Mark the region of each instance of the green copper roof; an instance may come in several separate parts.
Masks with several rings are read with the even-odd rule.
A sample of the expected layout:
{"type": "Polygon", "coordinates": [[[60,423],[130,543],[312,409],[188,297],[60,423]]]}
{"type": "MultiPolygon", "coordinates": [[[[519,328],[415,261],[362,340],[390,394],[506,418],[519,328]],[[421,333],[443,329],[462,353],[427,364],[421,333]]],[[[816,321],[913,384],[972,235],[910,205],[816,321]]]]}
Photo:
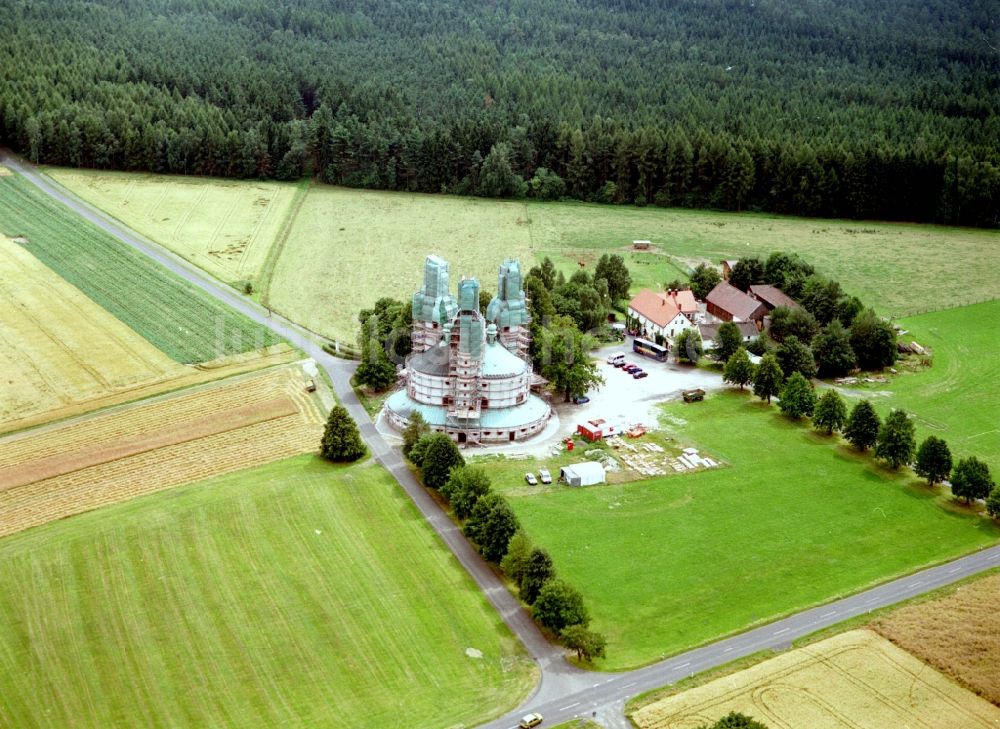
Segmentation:
{"type": "Polygon", "coordinates": [[[501,266],[499,272],[497,294],[489,304],[486,316],[489,321],[496,323],[498,327],[524,326],[530,322],[530,315],[522,285],[522,278],[519,261],[507,258],[501,266]]]}
{"type": "Polygon", "coordinates": [[[412,302],[413,319],[417,321],[435,322],[441,325],[450,320],[457,310],[457,305],[449,290],[449,264],[438,256],[430,255],[425,258],[424,275],[424,282],[422,288],[413,295],[412,302]]]}

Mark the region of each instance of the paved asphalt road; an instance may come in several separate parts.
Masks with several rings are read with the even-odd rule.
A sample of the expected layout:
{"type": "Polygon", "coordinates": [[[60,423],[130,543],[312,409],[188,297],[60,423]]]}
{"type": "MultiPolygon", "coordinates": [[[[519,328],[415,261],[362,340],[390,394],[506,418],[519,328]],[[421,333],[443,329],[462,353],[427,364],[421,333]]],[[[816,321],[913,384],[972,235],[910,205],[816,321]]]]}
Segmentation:
{"type": "Polygon", "coordinates": [[[840,622],[961,580],[1000,565],[999,545],[789,617],[633,671],[615,674],[587,672],[572,667],[564,658],[562,650],[546,641],[526,612],[442,510],[420,486],[398,452],[380,436],[349,384],[354,364],[326,354],[310,334],[293,323],[266,310],[177,257],[52,184],[18,159],[8,157],[1,162],[20,173],[37,187],[126,244],[146,254],[177,275],[282,336],[313,358],[328,373],[338,397],[355,419],[372,454],[395,477],[428,522],[476,582],[509,627],[518,636],[541,668],[541,681],[532,696],[515,711],[482,726],[486,729],[506,729],[516,726],[518,717],[533,710],[541,713],[549,725],[581,716],[594,716],[609,729],[630,726],[622,713],[626,699],[765,649],[783,649],[797,639],[840,622]]]}

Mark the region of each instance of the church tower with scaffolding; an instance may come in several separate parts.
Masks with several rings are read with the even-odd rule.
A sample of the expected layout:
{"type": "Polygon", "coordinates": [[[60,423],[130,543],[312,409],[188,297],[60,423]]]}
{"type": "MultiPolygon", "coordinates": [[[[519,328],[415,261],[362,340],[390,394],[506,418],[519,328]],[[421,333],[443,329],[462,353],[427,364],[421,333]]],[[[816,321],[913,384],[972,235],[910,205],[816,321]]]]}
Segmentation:
{"type": "Polygon", "coordinates": [[[533,376],[530,358],[530,319],[518,261],[506,260],[499,270],[498,291],[483,316],[479,308],[480,283],[475,278],[464,278],[459,282],[457,299],[450,294],[448,263],[436,256],[426,257],[423,287],[413,295],[413,352],[407,359],[405,387],[386,400],[386,417],[396,428],[404,429],[412,412],[419,411],[433,430],[450,434],[459,443],[497,443],[523,440],[541,432],[552,414],[548,405],[530,392],[533,376]]]}

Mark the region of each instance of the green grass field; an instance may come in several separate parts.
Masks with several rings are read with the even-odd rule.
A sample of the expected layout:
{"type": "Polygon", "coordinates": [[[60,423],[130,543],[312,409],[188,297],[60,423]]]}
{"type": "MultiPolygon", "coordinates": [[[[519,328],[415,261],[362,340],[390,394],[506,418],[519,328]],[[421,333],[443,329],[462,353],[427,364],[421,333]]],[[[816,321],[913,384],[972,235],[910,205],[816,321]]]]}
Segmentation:
{"type": "Polygon", "coordinates": [[[279,338],[161,267],[146,256],[126,246],[38,190],[19,175],[0,176],[0,231],[10,237],[24,239],[24,247],[49,267],[174,360],[183,363],[203,362],[281,342],[279,338]]]}
{"type": "MultiPolygon", "coordinates": [[[[405,299],[421,284],[421,262],[426,253],[437,252],[451,261],[453,279],[475,274],[487,290],[495,290],[497,268],[504,257],[520,257],[527,267],[549,255],[567,274],[583,264],[591,268],[603,252],[624,253],[637,287],[663,285],[701,260],[713,261],[780,250],[795,251],[883,313],[899,316],[1000,297],[1000,286],[989,262],[997,263],[995,231],[920,225],[820,219],[574,203],[521,202],[345,189],[318,185],[311,187],[300,206],[293,203],[273,272],[260,282],[275,309],[323,335],[354,341],[357,312],[385,295],[405,299]],[[651,253],[630,252],[634,239],[650,239],[655,246],[651,253]],[[942,282],[963,282],[959,292],[949,287],[943,299],[942,282]]],[[[178,220],[196,232],[216,221],[240,240],[256,212],[248,203],[259,190],[274,191],[273,206],[292,195],[293,184],[192,180],[185,178],[115,173],[50,170],[50,174],[75,192],[217,275],[215,261],[205,261],[202,241],[178,240],[178,220]],[[157,221],[153,211],[160,200],[168,208],[157,221]],[[205,191],[225,186],[225,194],[205,191]]],[[[261,226],[252,245],[257,257],[263,256],[261,246],[274,244],[269,227],[261,226]]]]}
{"type": "Polygon", "coordinates": [[[340,469],[307,455],[154,495],[40,527],[0,542],[0,724],[7,727],[228,727],[301,726],[440,727],[477,723],[514,706],[533,685],[534,668],[490,606],[384,470],[369,464],[340,469]],[[467,647],[482,651],[481,659],[466,655],[467,647]]]}
{"type": "Polygon", "coordinates": [[[899,323],[911,333],[903,337],[904,342],[914,340],[933,349],[933,367],[895,377],[889,385],[870,385],[874,389],[891,393],[888,398],[874,397],[873,401],[884,413],[892,406],[902,408],[915,415],[918,441],[931,434],[947,440],[956,458],[975,455],[988,463],[996,479],[1000,479],[1000,328],[1000,299],[990,302],[912,317],[899,323]]]}
{"type": "Polygon", "coordinates": [[[226,282],[246,280],[256,283],[268,254],[288,218],[296,190],[296,185],[271,182],[234,180],[59,168],[46,168],[46,174],[98,208],[109,212],[127,225],[226,282]]]}
{"type": "Polygon", "coordinates": [[[733,392],[716,395],[697,405],[672,404],[665,407],[667,426],[730,464],[724,468],[627,484],[563,490],[536,496],[511,496],[512,505],[534,541],[551,551],[558,571],[584,593],[593,616],[593,626],[609,638],[608,657],[600,666],[613,670],[643,664],[768,619],[805,608],[924,565],[953,557],[1000,538],[998,525],[952,504],[949,496],[924,488],[912,473],[889,474],[866,458],[784,417],[750,397],[733,392]]]}

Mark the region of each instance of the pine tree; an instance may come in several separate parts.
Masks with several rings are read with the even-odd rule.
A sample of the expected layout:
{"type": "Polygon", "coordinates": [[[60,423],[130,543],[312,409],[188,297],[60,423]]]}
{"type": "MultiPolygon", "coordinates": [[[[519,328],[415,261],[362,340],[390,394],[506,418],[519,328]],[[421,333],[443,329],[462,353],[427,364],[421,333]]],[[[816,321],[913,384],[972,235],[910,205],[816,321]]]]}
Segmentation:
{"type": "Polygon", "coordinates": [[[348,462],[357,460],[365,454],[366,450],[361,438],[356,424],[344,406],[337,405],[332,408],[327,421],[321,443],[321,455],[328,460],[339,462],[348,462]]]}

